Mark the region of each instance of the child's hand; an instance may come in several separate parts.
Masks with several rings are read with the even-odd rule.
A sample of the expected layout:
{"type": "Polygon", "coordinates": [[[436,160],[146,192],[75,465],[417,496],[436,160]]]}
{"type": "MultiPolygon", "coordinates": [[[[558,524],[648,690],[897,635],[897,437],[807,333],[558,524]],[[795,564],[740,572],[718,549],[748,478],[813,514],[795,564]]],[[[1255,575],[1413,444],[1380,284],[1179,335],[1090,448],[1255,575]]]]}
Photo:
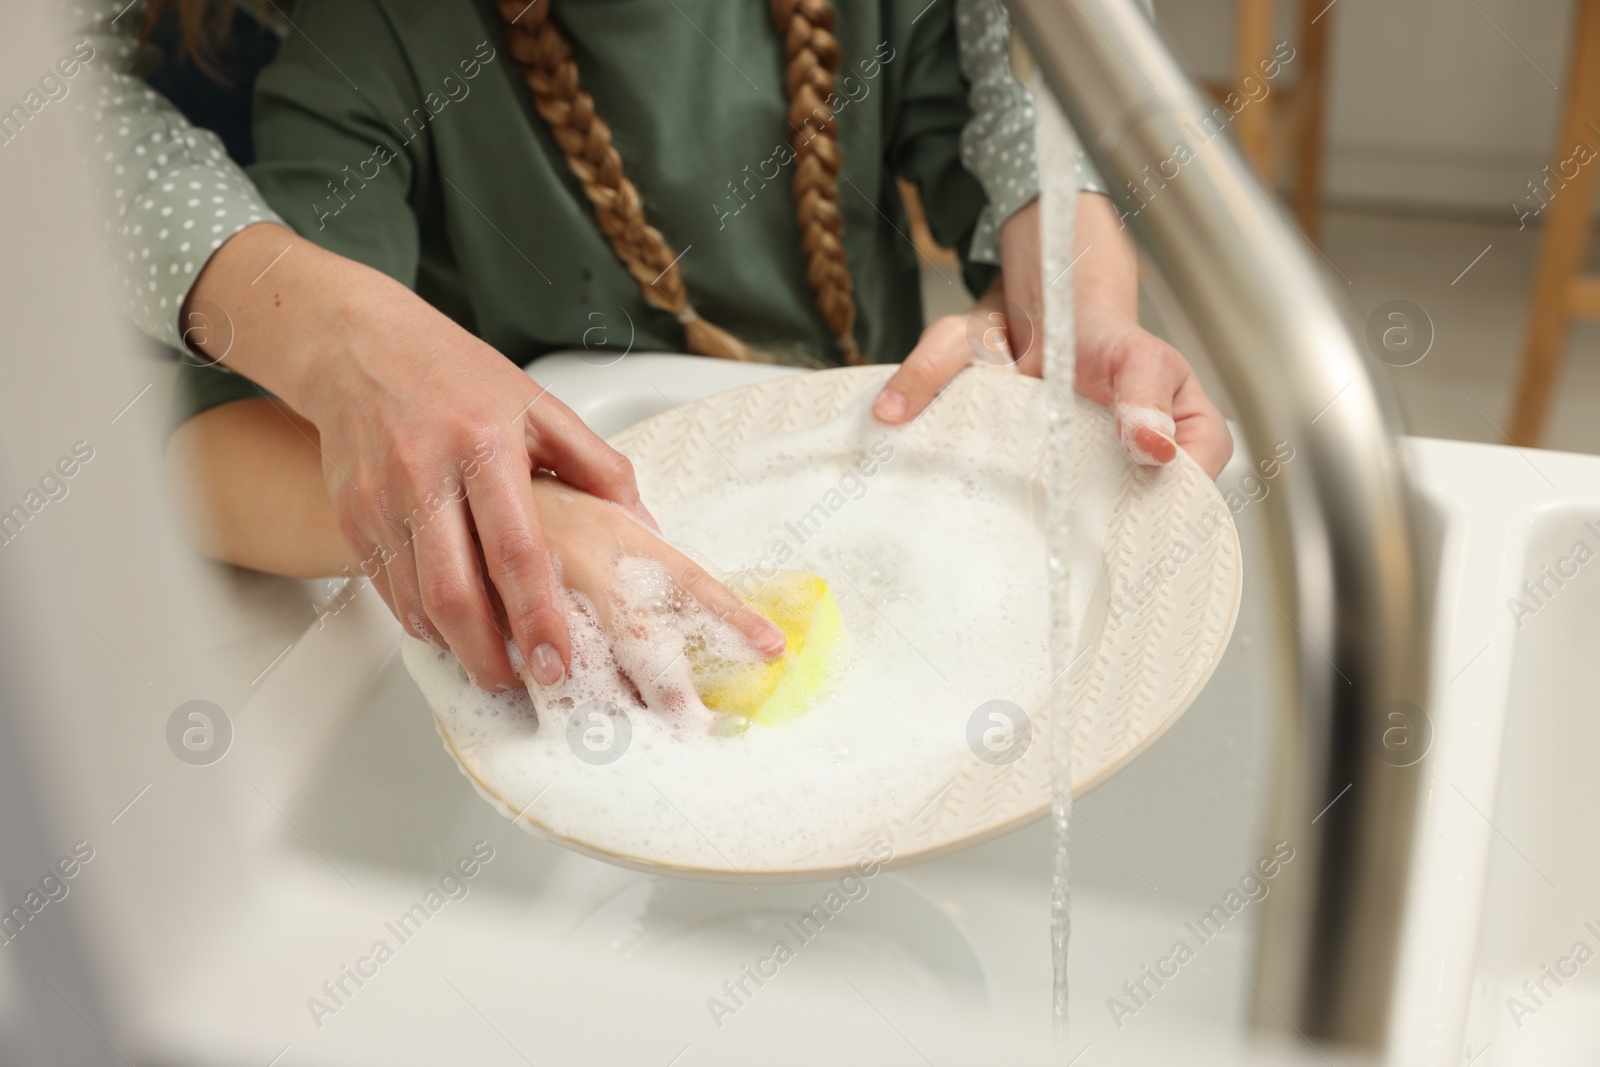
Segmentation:
{"type": "MultiPolygon", "coordinates": [[[[988,291],[969,313],[942,316],[925,326],[914,349],[880,392],[873,405],[874,416],[891,426],[905,423],[919,416],[960,371],[975,363],[1010,370],[1020,369],[1007,341],[1006,317],[1003,310],[1004,291],[998,278],[988,291]]],[[[1038,376],[1036,359],[1032,373],[1038,376]]]]}
{"type": "Polygon", "coordinates": [[[264,414],[248,401],[205,412],[181,428],[174,441],[206,444],[187,453],[206,458],[211,550],[232,562],[290,574],[334,574],[348,555],[411,635],[449,646],[482,686],[492,689],[518,685],[490,599],[497,596],[517,648],[546,682],[561,678],[569,652],[564,605],[541,537],[541,517],[527,489],[531,471],[542,468],[645,515],[630,464],[508,359],[387,275],[318,247],[276,224],[258,223],[237,233],[211,256],[190,294],[184,322],[209,304],[232,329],[192,331],[185,338],[201,352],[258,382],[279,397],[264,414]],[[301,491],[308,457],[320,468],[327,503],[301,491]],[[277,514],[261,503],[276,494],[292,506],[277,514]],[[271,266],[270,284],[255,285],[271,266]]]}
{"type": "MultiPolygon", "coordinates": [[[[548,475],[533,476],[533,493],[549,551],[559,563],[562,585],[587,596],[594,605],[600,626],[615,639],[632,621],[616,616],[622,598],[616,597],[617,560],[624,556],[650,558],[662,564],[673,586],[742,634],[754,650],[768,657],[779,655],[786,645],[782,631],[727,590],[721,583],[647,526],[630,509],[570,487],[548,475]]],[[[630,678],[651,706],[675,707],[696,696],[686,657],[676,653],[659,667],[652,663],[645,676],[630,678]]],[[[538,682],[525,678],[530,688],[538,682]]]]}
{"type": "MultiPolygon", "coordinates": [[[[1131,460],[1151,466],[1171,462],[1180,446],[1214,479],[1232,454],[1232,439],[1222,415],[1206,394],[1183,355],[1137,324],[1137,256],[1108,199],[1088,192],[1079,196],[1076,245],[1080,257],[1075,275],[1076,391],[1114,411],[1121,445],[1131,460]]],[[[994,286],[968,315],[944,316],[927,326],[914,350],[877,398],[873,411],[881,421],[898,425],[918,416],[959,371],[972,364],[1010,366],[1023,373],[1040,377],[1043,367],[1043,288],[1037,199],[1013,215],[1000,230],[1004,287],[994,286]]]]}
{"type": "Polygon", "coordinates": [[[1232,454],[1232,439],[1221,413],[1205,393],[1189,364],[1176,349],[1110,308],[1081,308],[1076,319],[1077,351],[1075,391],[1112,410],[1123,450],[1133,461],[1147,465],[1160,465],[1173,461],[1180,446],[1214,481],[1232,454]]]}

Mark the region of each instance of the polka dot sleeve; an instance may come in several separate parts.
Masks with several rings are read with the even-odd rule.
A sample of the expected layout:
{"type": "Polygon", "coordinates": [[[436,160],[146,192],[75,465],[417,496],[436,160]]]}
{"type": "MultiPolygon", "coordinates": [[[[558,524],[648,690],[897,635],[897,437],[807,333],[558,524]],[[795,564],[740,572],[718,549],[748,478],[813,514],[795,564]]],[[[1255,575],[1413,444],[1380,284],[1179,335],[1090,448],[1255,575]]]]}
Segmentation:
{"type": "Polygon", "coordinates": [[[101,230],[122,254],[113,258],[127,311],[145,333],[172,346],[183,348],[178,314],[194,280],[210,256],[229,236],[256,222],[281,222],[212,132],[192,125],[173,105],[130,73],[137,49],[134,35],[142,20],[144,3],[71,4],[74,27],[94,45],[95,57],[85,68],[88,90],[80,105],[89,118],[89,164],[99,173],[101,230]]]}
{"type": "MultiPolygon", "coordinates": [[[[956,20],[962,73],[970,85],[969,104],[972,114],[961,136],[961,159],[966,168],[981,181],[989,200],[978,221],[968,256],[976,262],[999,263],[998,230],[1009,217],[1039,194],[1040,180],[1034,146],[1035,109],[1030,91],[1013,77],[1010,64],[1008,18],[1000,0],[956,0],[956,20]]],[[[1075,169],[1078,189],[1105,193],[1101,179],[1085,155],[1080,152],[1075,169]]],[[[1148,12],[1152,0],[1144,0],[1148,12]]]]}

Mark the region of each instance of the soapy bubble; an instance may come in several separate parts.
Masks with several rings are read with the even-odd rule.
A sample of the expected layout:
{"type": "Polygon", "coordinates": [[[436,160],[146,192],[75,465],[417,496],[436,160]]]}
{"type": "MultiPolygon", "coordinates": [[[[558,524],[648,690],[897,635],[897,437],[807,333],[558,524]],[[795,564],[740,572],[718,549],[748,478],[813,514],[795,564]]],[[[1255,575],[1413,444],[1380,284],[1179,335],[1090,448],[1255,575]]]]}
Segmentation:
{"type": "MultiPolygon", "coordinates": [[[[771,851],[775,826],[799,847],[824,847],[846,828],[864,840],[880,832],[878,821],[908,796],[931,797],[975,760],[965,738],[975,702],[959,694],[993,692],[1028,710],[1042,706],[1051,681],[1048,598],[1038,575],[1046,557],[1033,480],[996,462],[986,449],[947,449],[948,429],[928,420],[893,433],[891,449],[872,447],[883,432],[870,422],[870,394],[834,421],[728,448],[701,488],[681,500],[650,500],[667,536],[740,591],[757,587],[737,577],[789,568],[826,577],[837,598],[848,639],[809,711],[776,725],[705,709],[694,690],[716,686],[719,667],[744,673],[765,661],[714,613],[678,591],[659,561],[617,559],[609,583],[589,589],[594,600],[567,589],[572,667],[561,686],[504,694],[481,693],[466,685],[454,655],[406,638],[407,664],[456,743],[472,753],[514,810],[541,794],[538,820],[553,832],[625,854],[695,856],[712,865],[756,863],[771,851]],[[624,710],[630,731],[627,755],[607,771],[575,757],[566,731],[578,708],[600,698],[624,710]],[[841,480],[852,469],[871,489],[853,496],[841,480]],[[972,544],[1006,544],[1005,552],[971,553],[972,544]]],[[[980,717],[977,746],[989,759],[1009,757],[1004,735],[1019,741],[1015,727],[990,736],[998,752],[983,747],[983,732],[998,724],[980,717]]],[[[1042,404],[1019,413],[1042,431],[1042,404]]],[[[1043,722],[1026,726],[1030,747],[1043,722]]]]}
{"type": "Polygon", "coordinates": [[[194,766],[207,766],[220,761],[230,748],[233,732],[230,718],[218,705],[208,700],[196,699],[181,704],[170,714],[166,727],[166,738],[170,749],[181,761],[194,766]]]}
{"type": "Polygon", "coordinates": [[[989,701],[976,708],[968,719],[966,733],[969,748],[976,757],[986,763],[997,766],[1014,763],[1025,754],[1034,736],[1031,720],[1020,706],[1008,700],[998,699],[989,701]]]}

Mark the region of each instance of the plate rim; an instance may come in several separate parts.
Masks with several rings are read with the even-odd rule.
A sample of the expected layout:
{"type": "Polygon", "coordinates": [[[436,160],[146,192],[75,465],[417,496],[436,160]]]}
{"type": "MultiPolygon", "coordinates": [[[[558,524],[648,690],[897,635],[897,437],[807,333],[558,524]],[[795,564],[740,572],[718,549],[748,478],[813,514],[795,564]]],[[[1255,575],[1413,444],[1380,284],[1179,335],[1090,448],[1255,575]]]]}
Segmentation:
{"type": "MultiPolygon", "coordinates": [[[[478,775],[461,754],[439,714],[429,701],[435,728],[455,764],[482,798],[525,831],[592,858],[635,871],[698,881],[759,884],[793,884],[834,880],[851,871],[855,865],[769,868],[743,870],[727,860],[727,867],[706,867],[646,858],[609,849],[557,831],[524,810],[519,811],[478,775]]],[[[1186,466],[1208,496],[1228,513],[1223,535],[1232,543],[1235,566],[1225,625],[1219,627],[1216,645],[1184,695],[1134,746],[1102,766],[1082,782],[1074,781],[1071,793],[1074,804],[1104,783],[1159,741],[1192,706],[1215,672],[1230,642],[1240,616],[1244,576],[1242,550],[1232,512],[1216,485],[1181,448],[1174,462],[1186,466]]],[[[649,424],[676,415],[686,419],[698,409],[727,402],[729,395],[793,388],[792,382],[839,376],[886,380],[898,369],[896,365],[876,364],[859,367],[837,367],[750,383],[671,407],[614,433],[605,440],[620,451],[630,443],[627,438],[649,424]]],[[[885,871],[933,860],[1003,836],[1044,817],[1052,808],[1051,789],[1046,788],[1042,803],[967,833],[908,851],[897,851],[880,865],[885,871]]],[[[1036,392],[1048,386],[1043,380],[1010,372],[1007,377],[1020,388],[1036,392]]],[[[1009,368],[970,368],[971,373],[1008,373],[1009,368]]]]}

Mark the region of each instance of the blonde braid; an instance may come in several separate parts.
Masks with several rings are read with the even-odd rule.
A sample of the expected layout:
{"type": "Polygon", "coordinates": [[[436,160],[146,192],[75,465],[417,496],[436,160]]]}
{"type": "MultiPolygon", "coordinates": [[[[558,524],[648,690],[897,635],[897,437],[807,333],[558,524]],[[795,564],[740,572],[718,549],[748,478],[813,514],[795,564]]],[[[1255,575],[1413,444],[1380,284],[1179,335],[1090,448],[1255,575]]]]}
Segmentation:
{"type": "MultiPolygon", "coordinates": [[[[696,354],[741,360],[756,358],[744,343],[699,316],[691,305],[675,254],[657,229],[647,222],[637,190],[625,176],[607,124],[596,115],[592,97],[579,86],[577,68],[564,34],[550,18],[551,0],[526,5],[520,0],[497,0],[508,29],[507,49],[518,63],[538,109],[580,183],[619,259],[640,285],[647,303],[676,315],[685,326],[687,348],[696,354]]],[[[771,14],[784,39],[788,64],[785,80],[796,161],[794,195],[810,283],[820,312],[848,364],[864,363],[853,338],[855,314],[853,285],[842,243],[843,218],[838,208],[837,178],[841,160],[832,113],[826,104],[840,60],[840,47],[832,34],[833,10],[828,0],[772,0],[771,14]]]]}
{"type": "Polygon", "coordinates": [[[840,63],[841,49],[833,34],[834,10],[829,0],[771,0],[771,16],[783,37],[788,64],[785,80],[795,159],[793,191],[804,253],[808,261],[808,277],[820,312],[848,364],[864,363],[853,337],[856,312],[852,281],[842,240],[844,221],[840,211],[837,179],[842,166],[834,116],[827,102],[833,94],[833,80],[840,63]]]}
{"type": "Polygon", "coordinates": [[[548,18],[552,0],[526,5],[520,0],[500,0],[498,7],[508,26],[508,50],[519,65],[539,111],[595,210],[597,219],[621,262],[639,284],[646,302],[674,315],[684,324],[688,349],[696,354],[739,360],[752,360],[752,353],[741,341],[697,315],[690,301],[674,253],[659,231],[647,222],[637,190],[625,176],[607,124],[596,115],[592,97],[578,85],[578,70],[563,32],[548,18]]]}

